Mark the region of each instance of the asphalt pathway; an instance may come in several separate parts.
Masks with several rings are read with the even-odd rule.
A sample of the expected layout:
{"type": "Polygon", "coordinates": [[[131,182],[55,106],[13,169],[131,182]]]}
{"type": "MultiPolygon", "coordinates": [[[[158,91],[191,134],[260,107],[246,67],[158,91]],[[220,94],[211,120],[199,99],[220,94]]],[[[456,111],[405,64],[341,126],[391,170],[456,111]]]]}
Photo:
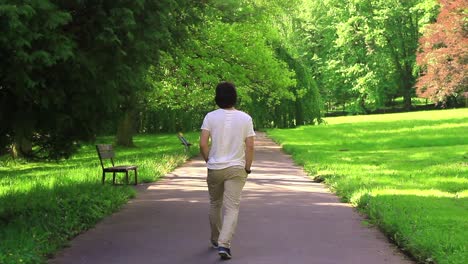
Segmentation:
{"type": "Polygon", "coordinates": [[[123,209],[100,222],[94,228],[75,238],[69,246],[48,262],[54,264],[73,264],[78,263],[101,264],[139,263],[170,264],[209,264],[214,263],[249,264],[401,264],[413,263],[403,255],[376,229],[367,227],[362,224],[363,218],[348,204],[342,203],[321,184],[312,182],[299,166],[295,166],[289,156],[283,153],[277,145],[260,132],[256,139],[256,150],[253,170],[243,191],[238,226],[232,245],[233,260],[221,261],[216,250],[209,248],[208,199],[205,163],[199,158],[192,159],[156,183],[139,185],[137,197],[129,202],[123,209]]]}

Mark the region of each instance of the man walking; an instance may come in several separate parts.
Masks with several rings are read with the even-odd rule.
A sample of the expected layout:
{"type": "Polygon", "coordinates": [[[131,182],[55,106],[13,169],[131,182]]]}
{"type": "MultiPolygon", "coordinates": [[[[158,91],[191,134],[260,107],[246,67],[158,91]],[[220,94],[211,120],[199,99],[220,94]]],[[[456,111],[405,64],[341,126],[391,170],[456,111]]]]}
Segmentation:
{"type": "Polygon", "coordinates": [[[241,194],[251,167],[253,159],[255,134],[251,117],[247,114],[234,108],[237,100],[237,93],[234,84],[227,82],[222,82],[217,85],[215,98],[216,104],[221,108],[206,114],[201,128],[200,145],[200,151],[207,164],[208,172],[207,181],[210,199],[210,207],[209,216],[211,228],[211,243],[217,250],[222,259],[228,259],[232,258],[231,249],[231,241],[236,228],[238,217],[241,194]],[[224,205],[225,211],[224,218],[221,211],[224,205]],[[208,143],[211,137],[211,149],[208,143]]]}

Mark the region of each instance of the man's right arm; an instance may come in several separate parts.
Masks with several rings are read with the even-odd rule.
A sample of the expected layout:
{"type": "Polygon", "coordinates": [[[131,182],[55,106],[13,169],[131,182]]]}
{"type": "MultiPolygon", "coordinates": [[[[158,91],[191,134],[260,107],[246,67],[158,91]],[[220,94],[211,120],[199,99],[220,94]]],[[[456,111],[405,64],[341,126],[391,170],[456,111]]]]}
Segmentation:
{"type": "Polygon", "coordinates": [[[245,168],[246,171],[250,171],[254,156],[254,136],[250,136],[252,137],[247,137],[245,140],[246,149],[245,150],[245,157],[246,161],[245,168]]]}
{"type": "Polygon", "coordinates": [[[203,129],[201,131],[199,146],[200,144],[200,152],[206,163],[208,161],[209,153],[209,143],[210,131],[203,129]]]}

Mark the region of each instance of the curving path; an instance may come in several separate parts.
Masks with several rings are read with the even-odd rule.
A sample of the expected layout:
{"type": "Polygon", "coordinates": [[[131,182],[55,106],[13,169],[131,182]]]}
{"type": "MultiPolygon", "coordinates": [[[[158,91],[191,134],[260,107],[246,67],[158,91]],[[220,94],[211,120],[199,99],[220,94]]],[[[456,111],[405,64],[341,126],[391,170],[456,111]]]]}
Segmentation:
{"type": "MultiPolygon", "coordinates": [[[[259,132],[256,141],[256,153],[253,170],[244,189],[237,231],[232,246],[233,259],[226,262],[232,264],[405,264],[413,263],[404,256],[376,229],[363,226],[361,216],[347,204],[342,203],[321,184],[310,181],[301,168],[294,165],[290,157],[284,154],[279,146],[259,132]]],[[[75,238],[70,246],[48,262],[55,264],[61,263],[66,264],[82,263],[97,264],[141,263],[170,264],[207,264],[225,262],[220,260],[216,250],[209,248],[208,197],[205,179],[206,171],[204,162],[198,157],[178,168],[159,182],[137,186],[139,190],[137,197],[129,202],[122,210],[106,218],[89,231],[75,238]]]]}

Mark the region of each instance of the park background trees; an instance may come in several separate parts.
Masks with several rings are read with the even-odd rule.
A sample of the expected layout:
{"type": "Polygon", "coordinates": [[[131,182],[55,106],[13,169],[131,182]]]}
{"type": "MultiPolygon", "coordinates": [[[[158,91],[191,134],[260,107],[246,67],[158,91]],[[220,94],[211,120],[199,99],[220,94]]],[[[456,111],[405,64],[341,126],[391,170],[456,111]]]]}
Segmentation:
{"type": "Polygon", "coordinates": [[[406,109],[411,109],[411,98],[414,94],[413,87],[417,76],[414,74],[416,53],[421,28],[434,19],[437,9],[437,2],[432,0],[390,1],[361,1],[328,0],[324,1],[305,1],[304,16],[305,24],[310,40],[308,44],[316,62],[315,76],[327,107],[336,107],[348,105],[351,112],[364,113],[377,108],[390,105],[395,98],[404,97],[404,105],[406,109]]]}
{"type": "Polygon", "coordinates": [[[468,37],[467,16],[468,1],[464,0],[441,0],[442,7],[435,23],[427,26],[424,30],[424,35],[420,40],[421,52],[418,53],[417,59],[421,69],[421,75],[416,86],[418,95],[429,98],[435,102],[446,104],[453,104],[465,100],[465,106],[468,106],[468,37]]]}
{"type": "Polygon", "coordinates": [[[308,70],[303,66],[298,54],[294,54],[293,46],[288,36],[295,33],[293,28],[285,26],[292,24],[294,17],[288,16],[287,11],[297,12],[297,6],[287,8],[281,5],[282,1],[216,1],[205,11],[205,20],[186,43],[174,54],[165,54],[166,60],[156,68],[152,69],[150,78],[156,89],[152,89],[152,96],[147,96],[151,101],[152,109],[143,112],[154,117],[146,128],[150,131],[168,131],[198,129],[202,117],[209,111],[214,109],[213,92],[214,85],[220,80],[233,81],[239,89],[240,98],[238,107],[252,114],[257,128],[274,127],[289,127],[301,124],[320,122],[320,107],[318,89],[311,80],[308,70]],[[282,22],[278,24],[278,16],[283,17],[282,22]],[[164,116],[159,113],[169,113],[164,116]],[[159,124],[155,128],[154,123],[159,124]]]}
{"type": "Polygon", "coordinates": [[[460,23],[466,15],[466,0],[440,1],[442,11],[437,19],[440,3],[435,0],[377,0],[327,0],[321,1],[299,0],[233,0],[227,1],[215,0],[193,1],[182,0],[96,1],[63,1],[41,0],[26,3],[18,0],[2,0],[0,4],[0,62],[0,149],[27,156],[58,158],[70,156],[82,140],[93,140],[98,134],[114,134],[118,145],[131,146],[134,133],[148,133],[186,131],[198,129],[203,116],[216,107],[213,100],[214,86],[221,80],[233,81],[239,90],[239,108],[253,115],[256,128],[285,127],[320,123],[325,111],[340,109],[347,113],[367,113],[383,107],[392,107],[400,97],[406,110],[411,108],[411,98],[415,96],[414,86],[421,71],[418,94],[437,102],[466,97],[466,33],[460,23]],[[430,52],[446,54],[445,62],[435,63],[430,52]],[[421,40],[420,67],[416,65],[419,41],[423,31],[427,34],[421,40]],[[435,80],[441,69],[448,69],[443,82],[435,80]],[[450,31],[433,33],[449,24],[450,31]],[[450,41],[442,45],[436,40],[442,37],[450,41]],[[437,21],[433,27],[424,27],[437,21]]]}
{"type": "Polygon", "coordinates": [[[149,1],[54,1],[44,0],[27,2],[10,0],[0,2],[0,56],[1,60],[0,83],[0,105],[2,129],[0,135],[2,146],[12,145],[12,152],[30,156],[56,158],[70,156],[80,140],[91,140],[105,126],[119,122],[117,134],[117,143],[131,146],[132,121],[137,104],[138,93],[148,87],[144,78],[150,65],[158,64],[160,51],[168,50],[187,37],[190,25],[195,23],[205,3],[179,0],[149,1]]]}

